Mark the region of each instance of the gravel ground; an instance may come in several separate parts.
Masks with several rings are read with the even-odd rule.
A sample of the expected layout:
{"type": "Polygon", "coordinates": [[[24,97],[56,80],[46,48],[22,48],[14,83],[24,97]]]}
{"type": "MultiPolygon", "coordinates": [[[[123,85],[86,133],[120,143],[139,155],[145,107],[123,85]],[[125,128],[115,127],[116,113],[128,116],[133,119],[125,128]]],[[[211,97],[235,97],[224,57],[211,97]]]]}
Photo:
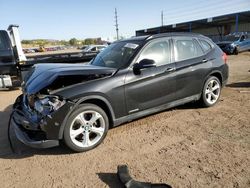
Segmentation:
{"type": "Polygon", "coordinates": [[[223,89],[220,101],[217,105],[211,108],[200,108],[195,103],[188,104],[131,122],[110,130],[103,144],[91,151],[84,153],[72,153],[64,146],[50,149],[40,150],[31,149],[18,142],[12,133],[11,140],[14,146],[15,154],[10,148],[7,133],[7,126],[12,104],[20,92],[19,90],[11,91],[0,91],[0,177],[1,187],[79,187],[121,187],[116,176],[117,164],[127,164],[133,177],[138,180],[150,182],[165,183],[175,187],[250,187],[250,71],[250,51],[236,56],[229,56],[230,76],[228,85],[223,89]]]}

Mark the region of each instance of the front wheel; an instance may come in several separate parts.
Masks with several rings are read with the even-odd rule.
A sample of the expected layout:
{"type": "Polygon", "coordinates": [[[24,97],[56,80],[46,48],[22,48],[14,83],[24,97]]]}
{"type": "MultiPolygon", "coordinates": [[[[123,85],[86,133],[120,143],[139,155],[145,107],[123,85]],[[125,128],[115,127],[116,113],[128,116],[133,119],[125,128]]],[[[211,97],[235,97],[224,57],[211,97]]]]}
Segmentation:
{"type": "Polygon", "coordinates": [[[106,135],[109,128],[109,123],[108,118],[105,112],[99,107],[95,105],[91,104],[83,104],[73,111],[68,120],[64,130],[64,141],[67,146],[74,151],[79,152],[87,151],[92,149],[99,145],[102,142],[106,135]]]}
{"type": "Polygon", "coordinates": [[[237,47],[236,46],[233,52],[234,55],[238,55],[239,52],[237,47]]]}
{"type": "Polygon", "coordinates": [[[220,96],[221,90],[221,84],[218,78],[214,76],[212,76],[208,78],[204,85],[202,93],[201,101],[203,105],[203,106],[208,107],[215,105],[218,101],[220,96]]]}

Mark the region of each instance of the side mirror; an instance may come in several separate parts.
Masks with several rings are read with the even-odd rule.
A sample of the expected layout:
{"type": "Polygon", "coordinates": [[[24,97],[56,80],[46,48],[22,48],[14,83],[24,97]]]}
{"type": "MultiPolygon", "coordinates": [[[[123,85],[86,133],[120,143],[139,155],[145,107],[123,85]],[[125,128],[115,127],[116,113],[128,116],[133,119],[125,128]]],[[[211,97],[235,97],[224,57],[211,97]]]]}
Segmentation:
{"type": "Polygon", "coordinates": [[[136,75],[140,74],[142,69],[150,68],[152,67],[156,67],[155,62],[154,60],[148,59],[144,59],[142,60],[138,63],[134,64],[133,69],[133,70],[136,75]]]}

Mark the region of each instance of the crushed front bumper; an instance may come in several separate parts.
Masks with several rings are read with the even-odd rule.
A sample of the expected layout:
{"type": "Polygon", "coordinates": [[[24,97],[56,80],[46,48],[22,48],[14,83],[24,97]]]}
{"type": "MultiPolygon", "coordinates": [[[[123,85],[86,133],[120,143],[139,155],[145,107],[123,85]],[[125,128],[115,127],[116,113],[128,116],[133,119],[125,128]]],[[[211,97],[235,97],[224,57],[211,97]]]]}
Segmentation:
{"type": "Polygon", "coordinates": [[[17,139],[26,145],[35,148],[47,148],[54,147],[59,145],[59,140],[63,137],[59,135],[61,131],[61,126],[63,123],[73,103],[67,103],[59,109],[51,114],[50,117],[43,118],[43,121],[35,121],[30,117],[31,113],[25,107],[21,99],[22,97],[20,95],[13,106],[13,111],[10,118],[10,126],[14,129],[17,139]]]}
{"type": "MultiPolygon", "coordinates": [[[[14,111],[11,116],[10,124],[13,126],[17,139],[26,145],[30,147],[37,148],[47,148],[54,147],[59,145],[59,140],[55,140],[39,139],[38,140],[31,136],[31,131],[30,133],[22,127],[24,126],[28,126],[26,125],[30,123],[24,118],[24,116],[19,114],[22,112],[15,110],[14,111]]],[[[34,132],[33,134],[35,134],[34,132]]]]}

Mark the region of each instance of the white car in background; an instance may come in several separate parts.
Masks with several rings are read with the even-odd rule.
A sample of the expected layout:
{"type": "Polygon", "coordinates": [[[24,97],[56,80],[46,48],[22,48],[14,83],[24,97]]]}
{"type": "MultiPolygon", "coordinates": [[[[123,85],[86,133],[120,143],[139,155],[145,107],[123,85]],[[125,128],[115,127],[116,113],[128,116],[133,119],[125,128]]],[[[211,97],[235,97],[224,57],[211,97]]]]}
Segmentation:
{"type": "Polygon", "coordinates": [[[83,52],[99,52],[106,48],[106,46],[104,45],[90,45],[84,49],[83,48],[83,52]]]}

